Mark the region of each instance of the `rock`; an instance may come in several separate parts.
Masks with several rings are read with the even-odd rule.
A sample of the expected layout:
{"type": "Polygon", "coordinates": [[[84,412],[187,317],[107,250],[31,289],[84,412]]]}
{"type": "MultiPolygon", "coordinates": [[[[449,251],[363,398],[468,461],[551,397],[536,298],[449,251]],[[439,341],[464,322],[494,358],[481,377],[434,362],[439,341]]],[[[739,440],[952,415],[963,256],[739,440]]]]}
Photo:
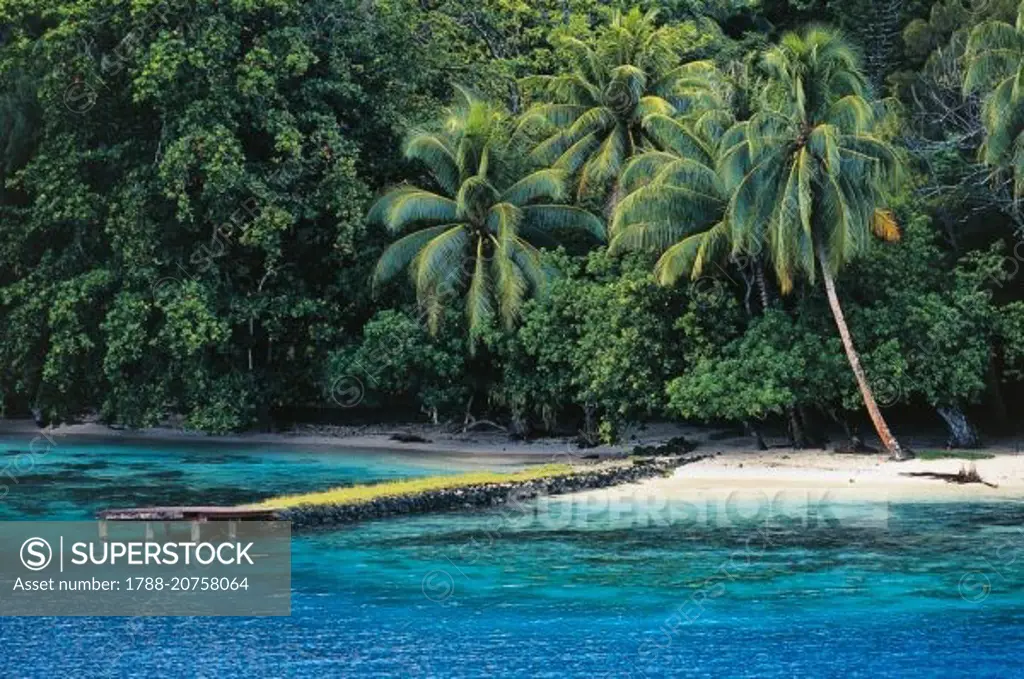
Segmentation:
{"type": "Polygon", "coordinates": [[[690,452],[696,448],[697,444],[688,440],[682,436],[678,436],[668,440],[664,444],[656,446],[635,446],[632,454],[642,456],[657,456],[678,455],[690,452]]]}
{"type": "Polygon", "coordinates": [[[432,443],[432,441],[416,434],[406,433],[396,433],[390,436],[390,440],[391,440],[403,443],[432,443]]]}

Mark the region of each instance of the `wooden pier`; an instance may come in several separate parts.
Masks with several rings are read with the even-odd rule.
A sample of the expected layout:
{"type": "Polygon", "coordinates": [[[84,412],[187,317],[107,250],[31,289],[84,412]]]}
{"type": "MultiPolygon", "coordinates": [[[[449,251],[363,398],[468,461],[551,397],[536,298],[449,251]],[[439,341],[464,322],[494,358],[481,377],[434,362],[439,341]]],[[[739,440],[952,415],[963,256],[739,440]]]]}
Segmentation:
{"type": "Polygon", "coordinates": [[[237,526],[239,521],[278,521],[276,510],[238,507],[171,506],[173,507],[153,507],[110,509],[97,512],[99,523],[99,538],[108,539],[108,522],[143,522],[146,540],[153,540],[155,536],[153,523],[180,522],[191,522],[191,540],[197,542],[201,539],[201,524],[212,521],[227,522],[229,539],[234,539],[237,535],[237,526]]]}
{"type": "Polygon", "coordinates": [[[97,513],[97,519],[113,521],[271,521],[276,520],[276,510],[270,509],[235,507],[171,506],[173,507],[154,507],[111,509],[103,510],[97,513]]]}

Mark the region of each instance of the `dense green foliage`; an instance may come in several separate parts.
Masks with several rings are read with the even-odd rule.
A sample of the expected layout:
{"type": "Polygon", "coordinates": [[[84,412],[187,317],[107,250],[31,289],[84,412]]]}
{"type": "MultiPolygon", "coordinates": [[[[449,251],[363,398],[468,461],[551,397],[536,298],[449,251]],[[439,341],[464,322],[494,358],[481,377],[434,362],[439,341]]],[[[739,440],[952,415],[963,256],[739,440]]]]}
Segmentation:
{"type": "Polygon", "coordinates": [[[343,421],[400,412],[439,422],[499,421],[518,433],[580,430],[589,440],[619,438],[631,422],[679,418],[785,428],[797,442],[814,442],[831,428],[863,429],[873,401],[897,422],[946,423],[960,445],[973,417],[992,432],[1012,421],[1024,378],[1024,296],[1020,284],[1024,160],[1024,5],[1017,0],[632,0],[310,0],[13,0],[0,7],[0,400],[3,415],[66,421],[90,415],[135,428],[178,418],[189,428],[219,433],[315,417],[343,421]]]}

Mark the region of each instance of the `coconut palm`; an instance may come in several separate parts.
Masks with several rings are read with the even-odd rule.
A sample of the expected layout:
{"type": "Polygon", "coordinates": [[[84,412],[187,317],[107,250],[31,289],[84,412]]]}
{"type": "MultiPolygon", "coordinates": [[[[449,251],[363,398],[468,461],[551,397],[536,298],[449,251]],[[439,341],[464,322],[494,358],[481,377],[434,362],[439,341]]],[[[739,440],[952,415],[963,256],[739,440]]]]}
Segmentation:
{"type": "MultiPolygon", "coordinates": [[[[755,90],[751,64],[746,61],[727,64],[719,82],[704,100],[700,109],[681,119],[667,123],[652,133],[655,149],[642,153],[627,163],[619,182],[619,192],[627,195],[618,206],[609,228],[609,251],[652,250],[662,254],[655,267],[655,277],[662,285],[673,285],[680,277],[701,278],[709,263],[723,259],[730,249],[727,209],[736,181],[735,171],[731,185],[719,175],[719,161],[724,151],[732,148],[743,138],[746,123],[736,124],[735,111],[749,113],[755,90]],[[672,134],[658,135],[668,129],[672,134]]],[[[763,307],[768,308],[769,300],[761,258],[756,256],[733,259],[734,263],[751,265],[757,282],[763,307]]],[[[733,157],[733,162],[747,162],[749,154],[733,157]]]]}
{"type": "Polygon", "coordinates": [[[886,190],[893,185],[900,166],[891,146],[871,134],[875,124],[874,110],[867,100],[867,87],[856,52],[835,31],[813,26],[800,34],[790,33],[764,55],[763,65],[768,77],[763,109],[731,132],[732,146],[722,151],[718,175],[727,186],[734,186],[726,214],[733,253],[761,254],[769,260],[783,294],[792,289],[795,278],[802,276],[813,282],[820,275],[846,353],[870,417],[885,448],[898,460],[907,457],[882,416],[859,360],[836,292],[835,277],[844,266],[866,251],[872,235],[895,241],[900,235],[891,213],[881,208],[886,190]]]}
{"type": "Polygon", "coordinates": [[[670,125],[674,117],[698,108],[711,93],[715,68],[710,62],[702,61],[680,64],[676,35],[667,27],[657,27],[655,10],[644,14],[635,9],[625,14],[617,12],[594,47],[573,38],[564,42],[574,56],[574,65],[570,73],[552,76],[535,76],[522,80],[524,88],[537,94],[539,101],[526,112],[520,125],[521,129],[540,130],[542,139],[531,155],[538,163],[564,170],[577,179],[577,196],[602,195],[627,161],[647,142],[651,143],[670,134],[675,128],[670,125]]]}
{"type": "Polygon", "coordinates": [[[644,250],[662,253],[655,267],[655,278],[663,285],[672,285],[682,276],[699,278],[708,263],[727,254],[729,247],[729,228],[725,220],[731,188],[717,174],[716,161],[722,148],[730,148],[735,143],[732,116],[725,110],[706,111],[691,123],[673,122],[679,129],[657,144],[662,150],[650,150],[636,156],[627,164],[620,177],[619,188],[624,197],[617,205],[609,229],[609,252],[615,254],[626,251],[644,250]]]}
{"type": "Polygon", "coordinates": [[[565,172],[555,169],[539,170],[516,180],[514,170],[500,141],[504,116],[489,103],[462,89],[444,132],[413,131],[403,147],[406,157],[423,163],[436,183],[437,191],[406,184],[391,190],[374,204],[367,218],[395,233],[412,231],[391,244],[379,259],[374,274],[374,283],[383,283],[408,268],[431,331],[436,332],[445,301],[464,292],[470,329],[478,329],[498,311],[507,326],[514,323],[527,296],[543,291],[548,275],[536,246],[550,242],[563,229],[581,229],[603,238],[603,222],[582,209],[558,204],[567,194],[565,172]]]}
{"type": "Polygon", "coordinates": [[[993,166],[1009,169],[1015,176],[1016,195],[1024,194],[1024,2],[1020,3],[1016,25],[1000,21],[987,21],[976,26],[970,34],[965,54],[967,65],[964,82],[965,92],[986,92],[983,120],[986,131],[986,139],[981,150],[984,161],[993,166]]]}

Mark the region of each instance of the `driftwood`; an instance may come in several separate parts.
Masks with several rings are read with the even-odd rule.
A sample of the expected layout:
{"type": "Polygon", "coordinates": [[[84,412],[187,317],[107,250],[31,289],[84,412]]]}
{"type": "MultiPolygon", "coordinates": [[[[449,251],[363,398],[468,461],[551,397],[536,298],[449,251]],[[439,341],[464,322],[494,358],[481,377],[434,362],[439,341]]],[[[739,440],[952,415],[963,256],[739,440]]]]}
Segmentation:
{"type": "Polygon", "coordinates": [[[962,466],[956,474],[949,473],[927,472],[907,472],[900,474],[909,477],[918,477],[931,478],[961,485],[972,484],[981,484],[993,488],[998,488],[997,484],[991,483],[983,480],[977,471],[976,467],[972,464],[968,470],[962,466]]]}
{"type": "Polygon", "coordinates": [[[506,432],[506,427],[490,420],[480,419],[474,419],[472,422],[465,424],[462,429],[463,432],[469,432],[482,427],[489,427],[499,432],[506,432]]]}

